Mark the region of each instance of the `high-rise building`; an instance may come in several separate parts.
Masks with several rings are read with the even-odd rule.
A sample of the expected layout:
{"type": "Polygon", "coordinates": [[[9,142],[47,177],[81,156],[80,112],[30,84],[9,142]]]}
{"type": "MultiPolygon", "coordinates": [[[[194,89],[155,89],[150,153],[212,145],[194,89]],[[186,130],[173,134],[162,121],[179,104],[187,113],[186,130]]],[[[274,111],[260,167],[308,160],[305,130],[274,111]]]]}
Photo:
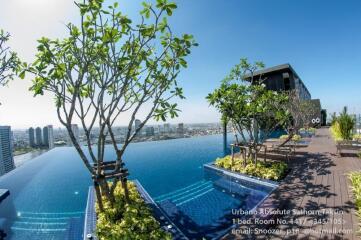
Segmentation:
{"type": "Polygon", "coordinates": [[[150,126],[149,128],[149,125],[146,129],[146,136],[154,136],[155,132],[155,131],[154,127],[150,126]]]}
{"type": "Polygon", "coordinates": [[[29,145],[30,147],[34,147],[36,146],[35,139],[35,132],[33,127],[31,127],[31,129],[30,127],[28,131],[29,135],[29,145]]]}
{"type": "Polygon", "coordinates": [[[170,124],[169,123],[165,123],[164,126],[164,133],[169,133],[170,131],[170,124]]]}
{"type": "Polygon", "coordinates": [[[177,129],[177,133],[180,134],[184,134],[184,124],[183,123],[179,123],[177,129]]]}
{"type": "Polygon", "coordinates": [[[36,145],[40,147],[41,146],[43,145],[42,140],[42,131],[40,127],[38,127],[35,129],[36,145]]]}
{"type": "Polygon", "coordinates": [[[163,126],[159,125],[157,127],[157,134],[161,134],[163,132],[162,127],[163,126]]]}
{"type": "Polygon", "coordinates": [[[252,74],[247,74],[244,78],[244,80],[251,81],[253,78],[253,84],[258,84],[261,79],[267,90],[280,91],[295,91],[297,94],[300,100],[307,102],[312,106],[312,110],[315,114],[311,118],[307,120],[312,126],[320,126],[322,118],[321,113],[321,103],[319,99],[312,99],[309,91],[306,86],[290,64],[284,64],[256,71],[252,74]]]}
{"type": "Polygon", "coordinates": [[[48,125],[43,128],[43,146],[44,146],[50,149],[54,148],[54,140],[53,131],[53,127],[52,125],[48,125]]]}
{"type": "Polygon", "coordinates": [[[253,75],[253,80],[257,80],[262,79],[262,83],[265,84],[266,89],[276,91],[286,91],[295,90],[298,94],[300,99],[305,100],[311,100],[311,95],[309,91],[301,79],[289,63],[280,65],[268,68],[262,69],[253,73],[252,75],[250,74],[245,75],[245,80],[251,80],[253,75]]]}
{"type": "MultiPolygon", "coordinates": [[[[135,119],[134,124],[134,128],[133,132],[134,132],[140,127],[141,121],[139,119],[135,119]]],[[[137,136],[141,135],[141,131],[139,130],[137,134],[137,136]]]]}
{"type": "Polygon", "coordinates": [[[15,168],[15,166],[13,158],[13,150],[12,135],[10,126],[0,126],[0,176],[8,172],[9,172],[15,168]]]}

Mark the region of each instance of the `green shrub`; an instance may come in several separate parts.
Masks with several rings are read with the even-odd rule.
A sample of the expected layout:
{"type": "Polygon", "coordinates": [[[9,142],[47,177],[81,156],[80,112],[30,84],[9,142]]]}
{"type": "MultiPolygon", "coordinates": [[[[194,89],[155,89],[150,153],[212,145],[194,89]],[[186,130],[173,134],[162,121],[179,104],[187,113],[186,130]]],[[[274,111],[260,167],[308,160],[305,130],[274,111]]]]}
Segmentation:
{"type": "Polygon", "coordinates": [[[361,134],[354,134],[353,136],[353,140],[360,141],[361,139],[361,134]]]}
{"type": "Polygon", "coordinates": [[[170,240],[172,239],[171,235],[160,228],[160,225],[153,216],[151,211],[139,194],[134,183],[128,182],[129,186],[129,195],[131,204],[126,204],[124,200],[124,191],[119,183],[115,190],[115,203],[113,208],[110,204],[104,197],[104,212],[100,212],[98,206],[96,206],[96,211],[98,217],[96,231],[99,240],[116,240],[120,239],[139,240],[156,240],[161,239],[170,240]]]}
{"type": "Polygon", "coordinates": [[[359,218],[359,222],[361,223],[361,172],[353,172],[349,174],[349,177],[352,184],[352,188],[355,200],[356,210],[357,208],[357,214],[359,218]]]}
{"type": "Polygon", "coordinates": [[[288,138],[288,135],[281,135],[279,138],[279,139],[284,140],[288,138]]]}
{"type": "MultiPolygon", "coordinates": [[[[292,141],[293,141],[297,142],[301,140],[302,138],[300,135],[296,134],[294,136],[293,134],[292,141]]],[[[285,140],[290,136],[288,135],[281,135],[280,138],[281,140],[285,140]]]]}
{"type": "Polygon", "coordinates": [[[299,131],[303,131],[313,134],[317,133],[316,132],[316,128],[311,128],[313,127],[309,128],[305,129],[307,128],[300,128],[299,131]]]}
{"type": "Polygon", "coordinates": [[[286,163],[280,162],[269,162],[266,163],[258,161],[257,166],[250,160],[247,160],[247,164],[246,167],[243,167],[243,160],[238,158],[234,158],[234,163],[232,167],[231,162],[231,156],[227,156],[223,158],[217,158],[215,162],[216,166],[227,169],[232,171],[241,173],[261,178],[272,180],[279,180],[285,177],[288,167],[286,163]]]}
{"type": "Polygon", "coordinates": [[[343,139],[347,140],[351,140],[352,138],[352,132],[354,125],[354,121],[352,117],[347,115],[348,116],[342,116],[338,121],[341,135],[343,139]]]}
{"type": "Polygon", "coordinates": [[[339,141],[344,139],[343,138],[339,127],[339,123],[336,121],[330,128],[331,134],[335,141],[339,141]]]}
{"type": "Polygon", "coordinates": [[[342,111],[338,117],[335,116],[332,124],[330,130],[334,139],[337,141],[344,140],[351,140],[355,137],[352,133],[354,127],[356,123],[356,122],[355,118],[347,113],[347,107],[344,107],[343,111],[342,111]]]}
{"type": "Polygon", "coordinates": [[[310,133],[311,133],[315,134],[316,132],[316,128],[309,128],[306,130],[310,133]]]}

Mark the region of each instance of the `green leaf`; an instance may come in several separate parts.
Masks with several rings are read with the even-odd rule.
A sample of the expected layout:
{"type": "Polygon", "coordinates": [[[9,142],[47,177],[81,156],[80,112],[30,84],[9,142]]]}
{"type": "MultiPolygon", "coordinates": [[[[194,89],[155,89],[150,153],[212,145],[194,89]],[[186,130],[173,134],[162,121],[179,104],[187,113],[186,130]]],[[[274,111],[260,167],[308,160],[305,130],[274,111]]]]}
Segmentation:
{"type": "Polygon", "coordinates": [[[25,78],[25,74],[26,74],[25,70],[23,71],[21,71],[19,75],[20,78],[23,79],[25,78]]]}
{"type": "Polygon", "coordinates": [[[168,16],[172,16],[172,10],[173,9],[169,8],[164,9],[166,10],[168,16]]]}

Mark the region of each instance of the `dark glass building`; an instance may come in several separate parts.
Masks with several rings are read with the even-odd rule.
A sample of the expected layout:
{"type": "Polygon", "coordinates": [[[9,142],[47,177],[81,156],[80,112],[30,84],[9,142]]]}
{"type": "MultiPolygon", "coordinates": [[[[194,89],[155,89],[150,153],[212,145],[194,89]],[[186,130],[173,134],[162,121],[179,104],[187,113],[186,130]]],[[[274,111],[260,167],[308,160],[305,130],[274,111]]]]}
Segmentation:
{"type": "MultiPolygon", "coordinates": [[[[313,126],[322,126],[324,116],[321,115],[321,103],[319,99],[312,99],[309,91],[301,79],[289,63],[263,69],[253,73],[253,80],[257,83],[263,83],[268,90],[279,91],[288,91],[295,90],[298,94],[300,99],[311,102],[315,109],[315,114],[309,120],[313,126]]],[[[252,75],[248,74],[245,76],[245,80],[251,81],[252,75]]]]}

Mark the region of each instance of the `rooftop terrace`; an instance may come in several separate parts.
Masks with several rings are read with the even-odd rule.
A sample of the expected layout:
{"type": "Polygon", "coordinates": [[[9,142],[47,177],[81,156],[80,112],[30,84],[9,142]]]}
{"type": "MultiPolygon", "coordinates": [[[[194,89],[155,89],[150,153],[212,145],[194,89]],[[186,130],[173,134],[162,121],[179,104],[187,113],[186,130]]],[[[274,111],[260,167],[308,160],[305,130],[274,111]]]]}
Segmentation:
{"type": "Polygon", "coordinates": [[[241,239],[355,239],[359,239],[358,233],[358,221],[352,192],[348,175],[352,171],[356,171],[361,170],[361,160],[350,154],[346,154],[341,157],[336,154],[336,146],[331,137],[328,129],[324,128],[318,130],[317,134],[313,139],[310,145],[290,161],[292,170],[280,185],[278,189],[273,192],[268,199],[261,204],[258,209],[273,209],[284,210],[282,214],[271,216],[281,223],[274,226],[265,225],[239,226],[238,231],[231,233],[224,238],[228,240],[241,239]],[[247,234],[241,229],[250,228],[267,229],[267,234],[259,234],[255,233],[247,234]]]}

